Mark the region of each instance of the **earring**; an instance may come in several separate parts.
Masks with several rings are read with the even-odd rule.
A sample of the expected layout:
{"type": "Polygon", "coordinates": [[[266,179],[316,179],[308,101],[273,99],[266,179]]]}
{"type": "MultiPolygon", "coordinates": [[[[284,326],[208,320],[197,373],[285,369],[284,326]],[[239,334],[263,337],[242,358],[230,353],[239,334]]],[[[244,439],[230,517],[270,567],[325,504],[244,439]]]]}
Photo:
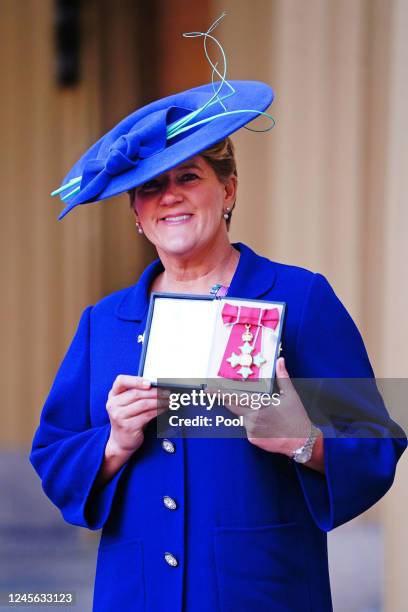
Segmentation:
{"type": "Polygon", "coordinates": [[[230,216],[230,208],[226,208],[226,210],[224,214],[223,215],[224,219],[226,219],[227,220],[230,216]]]}
{"type": "Polygon", "coordinates": [[[139,234],[143,234],[143,230],[139,221],[136,221],[136,224],[137,230],[139,234]]]}

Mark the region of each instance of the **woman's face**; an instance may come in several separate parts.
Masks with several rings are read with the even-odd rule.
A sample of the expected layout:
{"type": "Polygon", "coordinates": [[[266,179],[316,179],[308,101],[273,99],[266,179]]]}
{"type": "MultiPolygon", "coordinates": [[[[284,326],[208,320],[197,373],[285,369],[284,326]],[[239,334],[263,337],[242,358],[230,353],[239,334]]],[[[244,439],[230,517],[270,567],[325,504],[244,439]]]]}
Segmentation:
{"type": "Polygon", "coordinates": [[[236,193],[236,177],[232,176],[224,183],[220,181],[212,168],[201,156],[197,155],[169,171],[151,180],[136,188],[133,205],[134,211],[146,236],[156,247],[160,251],[178,256],[192,254],[194,250],[209,246],[218,239],[227,237],[226,223],[223,215],[227,207],[232,208],[236,193]]]}

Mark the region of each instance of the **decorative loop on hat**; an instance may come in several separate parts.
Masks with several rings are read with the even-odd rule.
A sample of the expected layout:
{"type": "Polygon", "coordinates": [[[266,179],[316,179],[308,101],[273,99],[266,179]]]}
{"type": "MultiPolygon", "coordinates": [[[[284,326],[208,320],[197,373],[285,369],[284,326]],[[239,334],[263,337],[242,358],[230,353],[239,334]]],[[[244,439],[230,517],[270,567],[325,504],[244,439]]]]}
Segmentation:
{"type": "Polygon", "coordinates": [[[258,132],[265,132],[271,130],[275,124],[274,118],[268,113],[255,109],[243,109],[228,111],[223,101],[236,94],[235,89],[226,78],[227,70],[227,59],[223,48],[221,44],[211,33],[218,25],[221,20],[227,15],[224,11],[214,22],[206,32],[187,32],[182,35],[187,38],[194,37],[203,37],[204,40],[203,45],[206,58],[212,69],[212,83],[214,94],[206,103],[181,121],[177,122],[169,128],[167,138],[169,139],[177,135],[214,120],[220,118],[230,115],[245,113],[254,113],[254,118],[261,115],[268,118],[272,123],[266,128],[257,129],[245,127],[247,130],[258,132]],[[219,49],[221,53],[223,64],[222,74],[217,68],[218,62],[214,64],[208,52],[207,45],[207,39],[213,41],[219,49]],[[223,113],[218,113],[204,119],[191,123],[194,118],[202,113],[209,107],[219,102],[223,110],[223,113]],[[229,92],[221,96],[219,95],[225,85],[228,88],[229,92]],[[214,80],[215,74],[221,79],[218,85],[214,80]]]}

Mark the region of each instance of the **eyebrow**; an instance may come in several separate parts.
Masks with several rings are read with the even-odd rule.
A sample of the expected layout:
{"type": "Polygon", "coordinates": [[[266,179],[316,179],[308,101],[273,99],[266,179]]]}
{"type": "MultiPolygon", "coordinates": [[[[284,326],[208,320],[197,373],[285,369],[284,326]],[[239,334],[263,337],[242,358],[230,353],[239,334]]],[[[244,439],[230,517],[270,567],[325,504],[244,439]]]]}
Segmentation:
{"type": "MultiPolygon", "coordinates": [[[[202,168],[197,164],[193,162],[189,162],[187,161],[177,166],[177,169],[181,170],[192,169],[202,170],[202,168]]],[[[168,174],[168,172],[164,172],[164,173],[146,181],[139,186],[143,188],[143,185],[147,184],[156,180],[160,180],[168,174]]]]}
{"type": "Polygon", "coordinates": [[[180,169],[187,169],[191,168],[200,170],[201,168],[199,165],[193,162],[186,162],[181,164],[177,167],[180,169]]]}

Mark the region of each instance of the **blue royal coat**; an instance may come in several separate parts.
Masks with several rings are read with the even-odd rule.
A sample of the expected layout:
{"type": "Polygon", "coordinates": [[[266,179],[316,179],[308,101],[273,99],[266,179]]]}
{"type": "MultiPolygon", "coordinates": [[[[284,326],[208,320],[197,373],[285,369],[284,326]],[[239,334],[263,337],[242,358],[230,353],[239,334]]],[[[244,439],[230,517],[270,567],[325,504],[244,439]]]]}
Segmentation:
{"type": "MultiPolygon", "coordinates": [[[[361,403],[358,413],[370,421],[375,410],[379,438],[325,438],[325,476],[286,457],[260,449],[244,439],[173,439],[166,443],[156,437],[155,419],[147,426],[144,444],[99,492],[92,488],[103,458],[111,427],[105,405],[108,393],[117,374],[137,374],[141,348],[136,339],[145,330],[151,280],[163,269],[159,260],[149,265],[135,285],[112,294],[84,310],[74,338],[61,365],[43,409],[29,459],[40,476],[45,493],[61,511],[65,521],[93,530],[103,528],[98,553],[94,592],[94,612],[157,612],[167,609],[173,612],[329,612],[332,608],[329,581],[326,532],[362,513],[384,495],[393,482],[397,462],[407,444],[404,432],[393,438],[386,435],[393,424],[381,402],[361,403]],[[164,505],[163,496],[171,496],[178,505],[174,511],[164,505]],[[178,565],[167,564],[163,553],[171,552],[178,565]]],[[[238,242],[241,255],[228,295],[286,302],[287,310],[282,342],[287,368],[292,377],[373,377],[373,373],[359,331],[324,277],[301,268],[275,263],[254,253],[250,248],[238,242]]]]}

